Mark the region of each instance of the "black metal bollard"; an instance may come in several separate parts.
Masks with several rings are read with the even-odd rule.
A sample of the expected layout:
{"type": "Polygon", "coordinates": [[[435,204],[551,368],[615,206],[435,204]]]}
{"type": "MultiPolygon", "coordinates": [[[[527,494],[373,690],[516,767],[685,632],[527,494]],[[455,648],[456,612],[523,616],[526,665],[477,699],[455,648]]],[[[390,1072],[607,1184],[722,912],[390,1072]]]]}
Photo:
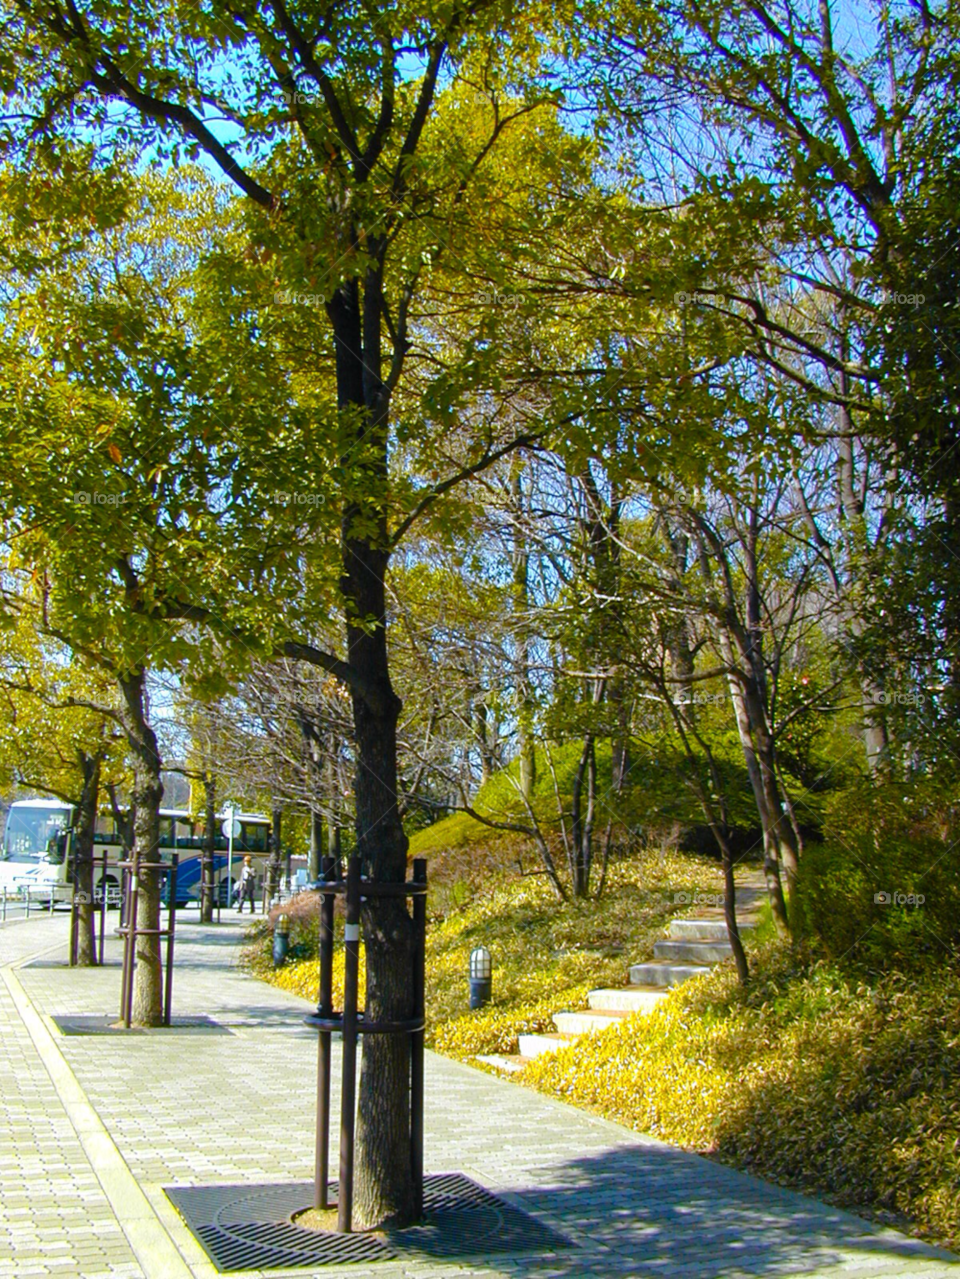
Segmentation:
{"type": "Polygon", "coordinates": [[[277,919],[273,935],[273,964],[275,968],[283,967],[289,951],[289,942],[290,924],[289,917],[285,914],[280,914],[277,919]]]}
{"type": "Polygon", "coordinates": [[[469,1006],[471,1010],[477,1010],[486,1005],[490,1000],[492,992],[492,965],[490,952],[483,945],[472,950],[469,961],[469,981],[470,989],[469,1006]]]}

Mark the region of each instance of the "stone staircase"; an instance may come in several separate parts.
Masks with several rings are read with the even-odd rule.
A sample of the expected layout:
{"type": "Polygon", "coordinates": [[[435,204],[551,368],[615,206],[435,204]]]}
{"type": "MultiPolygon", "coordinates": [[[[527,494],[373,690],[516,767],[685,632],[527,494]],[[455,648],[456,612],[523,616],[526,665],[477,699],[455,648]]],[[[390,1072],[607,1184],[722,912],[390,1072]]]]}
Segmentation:
{"type": "MultiPolygon", "coordinates": [[[[688,980],[705,973],[732,954],[724,922],[721,918],[675,919],[669,923],[669,936],[654,943],[654,960],[633,965],[629,969],[630,984],[622,988],[593,990],[588,997],[588,1010],[559,1012],[554,1017],[555,1033],[519,1035],[519,1056],[482,1055],[478,1060],[507,1072],[519,1071],[531,1059],[566,1046],[588,1032],[607,1029],[631,1014],[648,1013],[676,987],[688,980]]],[[[754,924],[740,921],[741,935],[746,943],[754,924]]]]}

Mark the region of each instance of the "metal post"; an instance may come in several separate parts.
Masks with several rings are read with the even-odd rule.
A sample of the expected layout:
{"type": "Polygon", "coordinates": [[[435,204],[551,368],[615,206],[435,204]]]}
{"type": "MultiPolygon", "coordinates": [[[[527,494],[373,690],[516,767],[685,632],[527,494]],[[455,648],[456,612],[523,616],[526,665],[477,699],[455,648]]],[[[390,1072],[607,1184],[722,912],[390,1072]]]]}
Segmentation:
{"type": "Polygon", "coordinates": [[[2,919],[5,924],[7,917],[7,888],[4,884],[2,892],[2,919]]]}
{"type": "Polygon", "coordinates": [[[228,905],[232,905],[232,898],[233,878],[232,873],[234,837],[233,835],[234,809],[232,805],[226,810],[228,817],[228,905]]]}
{"type": "MultiPolygon", "coordinates": [[[[414,1200],[414,1217],[417,1221],[423,1214],[423,1135],[424,1113],[424,1032],[421,1028],[410,1035],[411,1081],[410,1120],[411,1124],[410,1149],[410,1171],[414,1200]]],[[[413,1016],[420,1019],[424,1016],[426,893],[413,896],[414,944],[413,973],[413,1016]]],[[[426,858],[415,858],[413,862],[413,883],[426,884],[427,867],[426,858]]]]}
{"type": "MultiPolygon", "coordinates": [[[[314,1206],[319,1209],[328,1208],[330,1105],[331,1083],[331,1032],[320,1030],[319,1034],[318,1053],[317,1109],[314,1206]]],[[[334,937],[334,917],[335,895],[322,893],[319,926],[319,957],[320,979],[318,1009],[318,1015],[329,1017],[333,1013],[332,980],[334,937]]],[[[334,860],[329,857],[323,857],[321,873],[325,881],[334,877],[334,860]]]]}
{"type": "Polygon", "coordinates": [[[171,1023],[171,1010],[175,930],[176,910],[176,895],[178,874],[179,854],[174,851],[171,860],[169,908],[168,913],[167,948],[165,974],[165,986],[163,1016],[163,1024],[168,1027],[171,1023]]]}
{"type": "Polygon", "coordinates": [[[338,1213],[338,1231],[345,1234],[351,1232],[353,1191],[356,1080],[358,979],[360,928],[360,857],[354,855],[349,858],[346,897],[343,1033],[340,1161],[338,1213]]]}
{"type": "Polygon", "coordinates": [[[99,929],[98,962],[101,967],[104,962],[104,948],[107,902],[106,874],[107,870],[107,852],[104,848],[102,861],[101,882],[100,924],[99,929]]]}
{"type": "Polygon", "coordinates": [[[78,961],[78,907],[77,892],[76,855],[73,849],[72,830],[67,833],[66,839],[65,860],[67,868],[68,883],[72,879],[73,889],[71,907],[69,957],[69,966],[76,966],[78,961]],[[72,868],[70,862],[71,856],[73,860],[72,868]]]}
{"type": "Polygon", "coordinates": [[[138,860],[135,858],[127,879],[127,913],[128,919],[125,936],[124,967],[122,986],[122,998],[121,1019],[126,1029],[130,1027],[132,1016],[132,998],[134,979],[134,967],[136,960],[136,943],[139,881],[138,874],[138,860]]]}

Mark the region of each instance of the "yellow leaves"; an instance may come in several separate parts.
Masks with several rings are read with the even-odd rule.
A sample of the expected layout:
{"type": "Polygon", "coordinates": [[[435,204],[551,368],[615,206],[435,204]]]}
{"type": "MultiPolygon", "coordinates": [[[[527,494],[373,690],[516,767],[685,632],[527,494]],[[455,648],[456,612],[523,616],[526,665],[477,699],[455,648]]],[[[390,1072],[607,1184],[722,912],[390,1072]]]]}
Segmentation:
{"type": "Polygon", "coordinates": [[[736,991],[734,974],[726,967],[679,989],[647,1018],[635,1017],[603,1035],[586,1037],[555,1056],[541,1058],[528,1066],[520,1080],[685,1147],[713,1150],[725,1161],[851,1207],[894,1207],[910,1216],[921,1233],[954,1247],[960,1239],[960,1068],[957,1047],[940,1031],[956,1004],[960,972],[947,964],[914,981],[890,972],[873,984],[817,966],[798,972],[787,951],[775,945],[761,952],[756,979],[761,988],[745,1000],[736,991]],[[788,986],[781,999],[761,998],[766,982],[788,986]],[[877,1018],[878,998],[887,1011],[877,1018]]]}
{"type": "Polygon", "coordinates": [[[112,460],[119,466],[122,462],[122,455],[118,447],[112,441],[107,443],[107,450],[112,460]]]}

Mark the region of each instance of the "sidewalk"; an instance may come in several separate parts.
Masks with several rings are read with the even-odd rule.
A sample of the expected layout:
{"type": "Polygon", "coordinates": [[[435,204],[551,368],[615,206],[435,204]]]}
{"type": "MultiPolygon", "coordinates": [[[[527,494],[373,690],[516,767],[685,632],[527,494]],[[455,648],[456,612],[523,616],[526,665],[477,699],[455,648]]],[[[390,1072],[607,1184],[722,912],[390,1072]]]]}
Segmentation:
{"type": "MultiPolygon", "coordinates": [[[[0,928],[0,1276],[56,1275],[89,1279],[212,1279],[217,1272],[164,1193],[163,1186],[300,1181],[312,1178],[317,1036],[301,1023],[308,1003],[244,976],[236,967],[241,927],[233,920],[209,931],[179,919],[173,1016],[207,1016],[215,1025],[127,1034],[62,1035],[50,1018],[57,1014],[116,1014],[119,997],[119,944],[111,939],[102,971],[64,968],[67,917],[60,914],[0,928]]],[[[575,1245],[550,1256],[488,1257],[472,1263],[422,1259],[243,1274],[394,1279],[514,1276],[666,1276],[696,1279],[797,1274],[822,1279],[870,1279],[874,1276],[960,1277],[959,1259],[831,1208],[667,1146],[465,1066],[427,1054],[426,1171],[460,1172],[554,1228],[575,1245]]]]}

